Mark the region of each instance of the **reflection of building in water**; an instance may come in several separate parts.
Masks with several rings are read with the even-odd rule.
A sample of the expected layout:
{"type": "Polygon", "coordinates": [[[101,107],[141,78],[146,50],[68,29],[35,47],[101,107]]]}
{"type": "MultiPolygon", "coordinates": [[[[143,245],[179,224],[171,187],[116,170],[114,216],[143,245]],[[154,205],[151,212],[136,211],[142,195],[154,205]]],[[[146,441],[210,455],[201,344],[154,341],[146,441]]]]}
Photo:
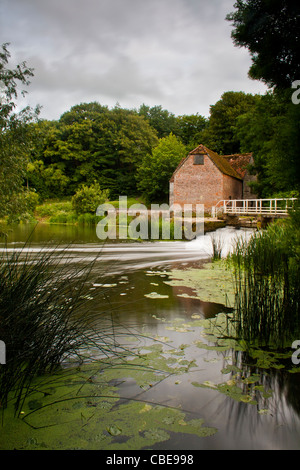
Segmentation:
{"type": "Polygon", "coordinates": [[[181,286],[172,286],[173,292],[176,297],[186,313],[189,318],[192,314],[196,314],[206,319],[215,317],[219,313],[224,312],[224,313],[232,311],[232,309],[218,303],[208,302],[201,301],[199,298],[195,298],[197,294],[195,292],[192,288],[181,286]]]}

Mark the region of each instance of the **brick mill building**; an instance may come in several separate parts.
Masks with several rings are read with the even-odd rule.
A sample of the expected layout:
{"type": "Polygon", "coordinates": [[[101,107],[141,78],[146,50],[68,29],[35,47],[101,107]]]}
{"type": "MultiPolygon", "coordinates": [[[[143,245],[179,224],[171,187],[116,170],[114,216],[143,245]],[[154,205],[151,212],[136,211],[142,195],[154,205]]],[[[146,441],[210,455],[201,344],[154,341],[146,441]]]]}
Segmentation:
{"type": "Polygon", "coordinates": [[[252,154],[240,154],[221,156],[202,145],[200,145],[190,152],[187,157],[182,160],[174,172],[170,181],[170,206],[177,204],[181,206],[185,204],[204,204],[204,210],[208,211],[221,200],[238,199],[248,199],[255,198],[248,183],[255,178],[247,170],[247,166],[253,162],[252,158],[252,154]]]}

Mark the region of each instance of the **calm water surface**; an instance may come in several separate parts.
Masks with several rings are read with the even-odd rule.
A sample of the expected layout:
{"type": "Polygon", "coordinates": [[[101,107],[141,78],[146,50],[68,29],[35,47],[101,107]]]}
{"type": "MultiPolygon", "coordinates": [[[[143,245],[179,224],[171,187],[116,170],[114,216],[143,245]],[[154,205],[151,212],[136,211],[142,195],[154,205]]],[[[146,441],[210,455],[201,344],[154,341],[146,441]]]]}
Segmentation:
{"type": "MultiPolygon", "coordinates": [[[[217,384],[231,379],[231,374],[221,370],[230,362],[245,368],[241,352],[228,358],[229,352],[200,349],[194,344],[200,339],[201,327],[197,326],[186,331],[172,330],[169,326],[193,322],[193,317],[212,318],[219,313],[229,311],[225,306],[216,302],[206,302],[193,297],[193,291],[185,286],[175,287],[165,283],[169,280],[168,272],[173,269],[200,268],[210,257],[212,252],[210,234],[190,242],[158,242],[102,243],[97,238],[94,228],[81,228],[73,226],[37,225],[33,232],[30,226],[19,226],[9,233],[7,246],[8,250],[20,250],[31,233],[31,242],[26,249],[38,254],[42,250],[66,247],[73,263],[89,263],[100,253],[91,273],[92,293],[105,288],[105,303],[99,301],[96,296],[91,296],[91,308],[101,313],[109,308],[116,324],[121,323],[125,329],[151,337],[167,338],[172,347],[178,347],[182,344],[189,345],[185,352],[185,360],[196,360],[196,366],[182,376],[174,386],[174,377],[169,377],[147,391],[142,391],[132,379],[120,380],[120,392],[123,398],[139,397],[150,402],[177,407],[187,412],[191,418],[203,418],[206,426],[217,428],[218,432],[207,438],[175,433],[167,441],[156,445],[151,448],[173,450],[200,449],[300,449],[300,393],[299,374],[290,374],[281,370],[261,370],[261,381],[272,393],[272,398],[257,394],[257,405],[236,401],[231,397],[210,388],[195,387],[193,383],[211,382],[217,384]],[[158,292],[164,298],[148,298],[147,294],[158,292]]],[[[249,230],[219,229],[217,234],[223,237],[224,255],[229,251],[236,236],[249,236],[249,230]]]]}

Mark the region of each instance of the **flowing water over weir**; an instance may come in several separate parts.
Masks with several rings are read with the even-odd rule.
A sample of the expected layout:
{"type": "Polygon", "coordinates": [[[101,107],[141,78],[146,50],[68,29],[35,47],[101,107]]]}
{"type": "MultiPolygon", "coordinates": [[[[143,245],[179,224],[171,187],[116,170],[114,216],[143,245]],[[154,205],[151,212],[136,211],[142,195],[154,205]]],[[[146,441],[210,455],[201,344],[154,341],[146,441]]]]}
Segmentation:
{"type": "Polygon", "coordinates": [[[190,241],[185,242],[181,241],[127,242],[122,243],[98,240],[95,233],[95,229],[87,229],[87,233],[77,231],[71,226],[63,227],[60,231],[57,226],[46,227],[42,225],[36,227],[34,231],[25,226],[18,229],[17,233],[10,234],[7,251],[38,253],[47,250],[52,251],[57,244],[57,252],[64,250],[74,262],[87,262],[93,259],[96,255],[100,253],[101,262],[110,266],[109,271],[135,270],[150,267],[159,266],[163,264],[191,262],[208,259],[213,255],[212,238],[220,242],[223,257],[230,252],[237,237],[248,238],[253,231],[245,229],[238,230],[231,228],[220,229],[212,234],[208,233],[190,241]],[[27,247],[23,244],[28,240],[30,236],[30,241],[27,247]]]}
{"type": "Polygon", "coordinates": [[[89,296],[89,308],[99,313],[99,322],[104,311],[108,312],[118,335],[118,324],[122,327],[122,335],[127,334],[128,347],[134,347],[144,357],[149,370],[137,371],[132,359],[133,370],[118,368],[110,370],[108,375],[95,374],[92,378],[99,388],[99,376],[108,377],[110,386],[120,399],[112,405],[108,399],[67,402],[55,415],[49,405],[41,415],[43,426],[39,429],[38,412],[29,415],[30,426],[21,426],[23,435],[18,438],[18,427],[12,429],[13,448],[60,448],[129,449],[136,450],[144,448],[173,450],[198,449],[300,449],[300,398],[299,374],[287,372],[274,357],[266,354],[251,362],[244,351],[234,347],[229,338],[219,338],[215,330],[211,331],[205,322],[218,317],[223,320],[232,310],[232,298],[227,297],[229,275],[218,268],[211,269],[212,237],[220,239],[223,257],[230,251],[237,236],[248,237],[252,230],[225,228],[188,242],[156,242],[100,243],[93,230],[79,231],[75,227],[41,226],[32,233],[30,245],[23,247],[30,231],[28,227],[18,228],[9,235],[7,246],[9,252],[21,250],[34,258],[43,250],[67,250],[70,263],[81,264],[91,263],[98,256],[91,273],[89,296]],[[59,414],[64,422],[70,420],[70,429],[64,424],[53,425],[59,414]],[[156,376],[153,372],[153,367],[167,371],[166,375],[156,376]]]}

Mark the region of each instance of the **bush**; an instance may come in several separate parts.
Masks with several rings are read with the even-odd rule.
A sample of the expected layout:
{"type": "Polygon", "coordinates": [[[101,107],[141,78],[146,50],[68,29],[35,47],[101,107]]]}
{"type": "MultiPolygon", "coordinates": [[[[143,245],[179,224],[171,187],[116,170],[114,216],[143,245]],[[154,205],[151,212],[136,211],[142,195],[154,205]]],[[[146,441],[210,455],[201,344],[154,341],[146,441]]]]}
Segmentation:
{"type": "Polygon", "coordinates": [[[39,202],[39,198],[40,200],[38,193],[37,193],[33,191],[26,191],[25,195],[26,205],[28,212],[33,213],[35,210],[39,202]]]}
{"type": "Polygon", "coordinates": [[[91,213],[95,214],[98,206],[103,203],[108,199],[109,195],[109,190],[101,190],[99,184],[95,182],[93,185],[89,186],[83,185],[75,194],[72,198],[72,205],[77,214],[91,213]]]}

